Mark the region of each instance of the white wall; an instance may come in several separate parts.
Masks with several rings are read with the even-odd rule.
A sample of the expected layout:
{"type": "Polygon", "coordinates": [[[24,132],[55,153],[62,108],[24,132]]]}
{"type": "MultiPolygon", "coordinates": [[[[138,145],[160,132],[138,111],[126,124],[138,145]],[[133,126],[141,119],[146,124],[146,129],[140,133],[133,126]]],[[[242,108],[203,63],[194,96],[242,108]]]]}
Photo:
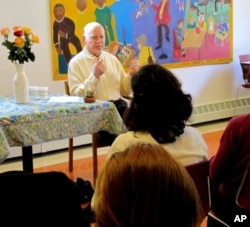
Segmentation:
{"type": "MultiPolygon", "coordinates": [[[[250,43],[249,39],[250,29],[249,21],[247,19],[249,14],[250,0],[234,0],[233,5],[233,62],[228,64],[205,66],[199,66],[184,68],[173,69],[174,72],[182,82],[184,90],[190,92],[193,96],[195,105],[211,103],[218,101],[231,100],[235,98],[237,88],[239,84],[243,82],[240,68],[238,54],[250,53],[250,43]]],[[[40,37],[40,44],[32,46],[36,56],[36,62],[27,63],[26,70],[31,85],[45,86],[49,86],[49,91],[57,93],[64,93],[63,81],[54,81],[52,73],[51,39],[49,1],[43,0],[1,0],[0,15],[0,27],[8,26],[11,27],[16,24],[25,25],[30,26],[40,37]]],[[[0,95],[12,95],[12,81],[15,71],[13,64],[7,58],[7,49],[0,46],[0,95]]],[[[247,93],[242,92],[241,95],[249,96],[249,92],[247,93]]]]}

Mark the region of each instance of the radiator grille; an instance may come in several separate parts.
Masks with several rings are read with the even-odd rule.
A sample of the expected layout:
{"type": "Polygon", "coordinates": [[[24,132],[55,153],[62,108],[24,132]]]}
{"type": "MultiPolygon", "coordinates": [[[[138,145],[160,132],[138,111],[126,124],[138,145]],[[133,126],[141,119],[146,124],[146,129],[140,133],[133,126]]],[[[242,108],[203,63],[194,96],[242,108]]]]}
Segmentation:
{"type": "Polygon", "coordinates": [[[210,121],[217,120],[225,118],[234,117],[232,116],[250,112],[250,97],[245,97],[247,98],[243,98],[236,100],[232,100],[221,102],[202,105],[194,106],[193,111],[193,112],[190,123],[192,124],[205,122],[210,121]],[[235,107],[236,104],[236,109],[235,107]]]}

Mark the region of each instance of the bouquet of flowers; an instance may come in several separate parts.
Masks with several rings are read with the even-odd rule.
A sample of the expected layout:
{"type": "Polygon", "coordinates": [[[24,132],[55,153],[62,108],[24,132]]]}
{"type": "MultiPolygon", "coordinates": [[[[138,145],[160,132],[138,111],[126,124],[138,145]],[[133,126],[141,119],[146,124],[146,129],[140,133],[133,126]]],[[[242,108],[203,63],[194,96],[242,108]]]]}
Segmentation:
{"type": "Polygon", "coordinates": [[[39,38],[37,35],[33,34],[32,30],[28,27],[14,26],[13,29],[14,41],[9,41],[10,29],[6,27],[1,29],[0,30],[1,35],[4,37],[4,42],[3,40],[2,45],[6,47],[9,51],[8,59],[12,61],[10,62],[22,64],[25,62],[29,62],[29,60],[33,62],[35,61],[35,56],[33,52],[31,50],[33,43],[39,43],[39,38]]]}

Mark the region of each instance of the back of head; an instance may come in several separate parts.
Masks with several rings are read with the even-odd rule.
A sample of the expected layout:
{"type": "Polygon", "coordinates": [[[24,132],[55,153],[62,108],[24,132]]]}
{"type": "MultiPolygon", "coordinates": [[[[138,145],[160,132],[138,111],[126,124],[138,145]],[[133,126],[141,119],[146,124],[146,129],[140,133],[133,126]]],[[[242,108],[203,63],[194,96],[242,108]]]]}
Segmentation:
{"type": "Polygon", "coordinates": [[[120,226],[125,227],[135,227],[142,226],[146,227],[169,226],[177,226],[186,227],[197,226],[200,209],[198,195],[194,184],[185,169],[174,160],[160,145],[141,143],[135,143],[129,147],[123,152],[114,153],[111,157],[105,164],[97,180],[94,208],[96,216],[96,224],[100,227],[120,226]]]}
{"type": "Polygon", "coordinates": [[[137,41],[138,43],[144,46],[145,46],[147,42],[147,38],[145,34],[142,34],[138,36],[137,41]]]}
{"type": "Polygon", "coordinates": [[[133,75],[132,80],[133,98],[129,109],[124,118],[125,123],[128,129],[134,131],[149,131],[158,143],[165,143],[174,142],[177,136],[181,135],[183,133],[186,122],[192,114],[192,98],[190,94],[185,94],[181,88],[181,84],[171,71],[158,64],[150,64],[142,67],[133,75]]]}

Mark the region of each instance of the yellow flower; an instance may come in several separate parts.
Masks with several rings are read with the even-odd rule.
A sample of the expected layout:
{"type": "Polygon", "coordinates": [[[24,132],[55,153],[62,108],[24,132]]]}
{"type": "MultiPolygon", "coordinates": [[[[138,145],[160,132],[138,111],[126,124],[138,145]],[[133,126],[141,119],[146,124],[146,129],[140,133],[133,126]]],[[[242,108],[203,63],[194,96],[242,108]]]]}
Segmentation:
{"type": "Polygon", "coordinates": [[[32,32],[31,28],[27,27],[23,27],[22,29],[25,35],[31,35],[32,33],[32,32]]]}
{"type": "Polygon", "coordinates": [[[31,39],[32,43],[39,43],[39,41],[40,41],[38,36],[33,34],[32,33],[31,39]]]}
{"type": "Polygon", "coordinates": [[[9,38],[10,32],[9,28],[5,27],[1,29],[0,30],[1,35],[4,37],[4,42],[3,40],[2,45],[6,47],[9,51],[8,59],[12,61],[14,63],[18,63],[23,64],[24,62],[35,61],[35,56],[33,52],[31,50],[32,45],[35,43],[39,43],[39,37],[32,32],[31,28],[27,27],[23,27],[19,25],[13,27],[13,31],[14,41],[9,41],[9,38]]]}

